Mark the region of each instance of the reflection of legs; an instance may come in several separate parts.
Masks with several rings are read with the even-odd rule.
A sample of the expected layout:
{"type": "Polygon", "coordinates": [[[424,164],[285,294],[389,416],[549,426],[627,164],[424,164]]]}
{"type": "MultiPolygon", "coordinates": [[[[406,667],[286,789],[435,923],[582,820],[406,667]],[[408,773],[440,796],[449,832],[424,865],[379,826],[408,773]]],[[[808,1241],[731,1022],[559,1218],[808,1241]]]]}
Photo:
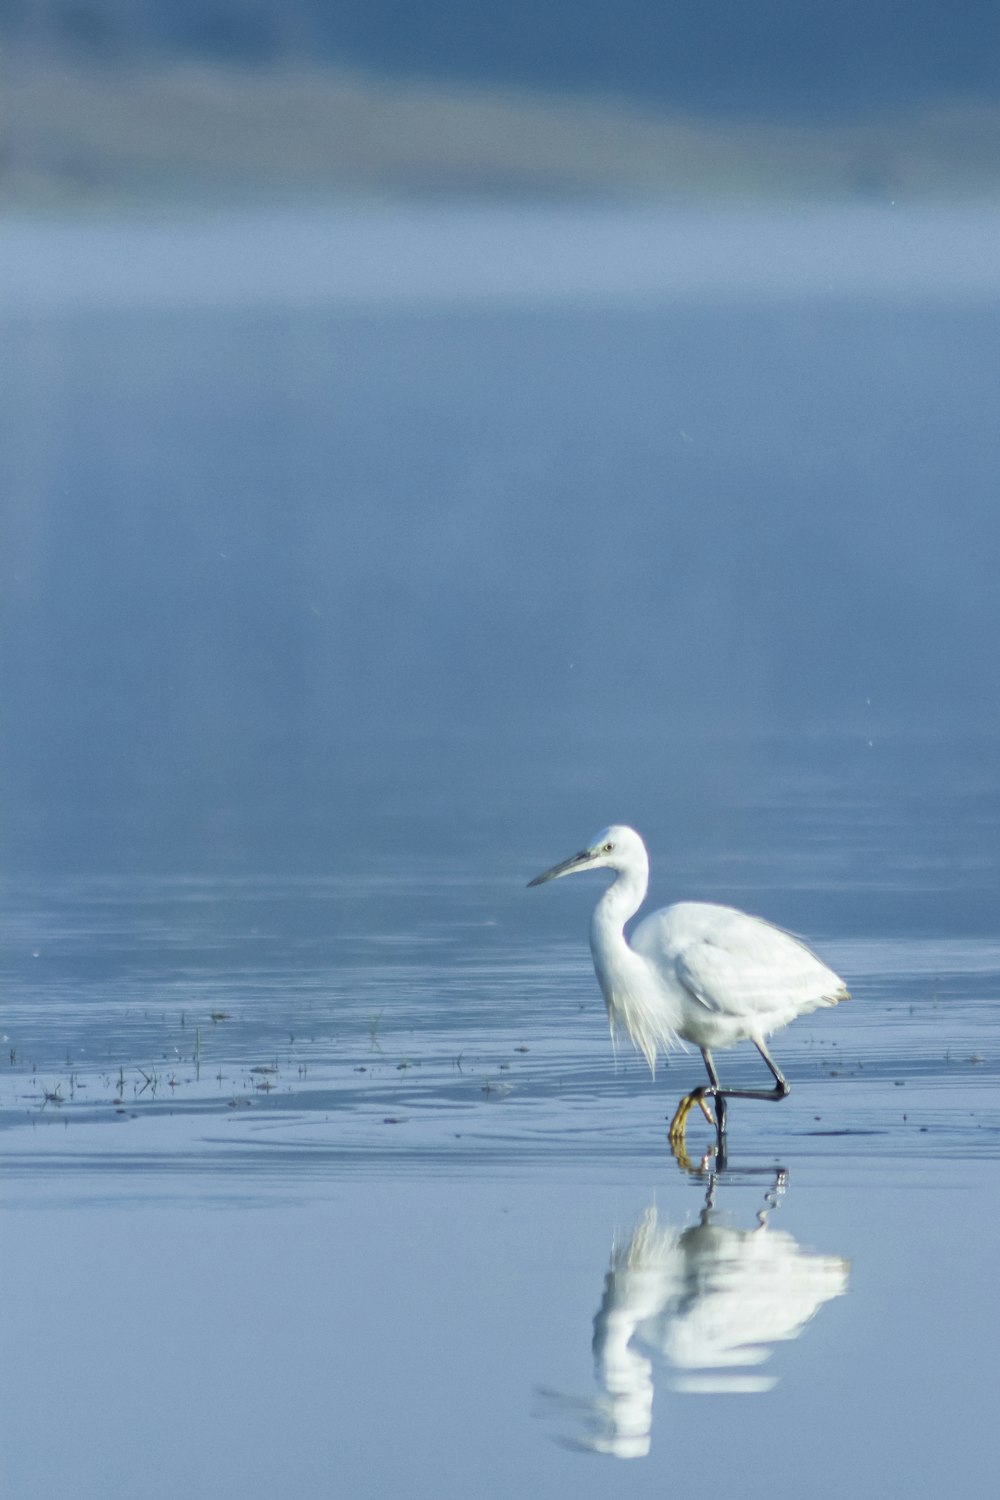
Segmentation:
{"type": "Polygon", "coordinates": [[[709,1122],[715,1124],[721,1150],[726,1132],[726,1098],[748,1098],[777,1101],[785,1097],[790,1092],[790,1088],[762,1041],[754,1042],[775,1081],[775,1087],[769,1090],[722,1089],[710,1050],[706,1046],[700,1049],[708,1072],[709,1085],[695,1089],[681,1099],[669,1128],[669,1139],[672,1146],[683,1145],[688,1114],[695,1105],[701,1108],[709,1122]],[[715,1101],[716,1115],[714,1121],[707,1102],[708,1098],[715,1101]]]}

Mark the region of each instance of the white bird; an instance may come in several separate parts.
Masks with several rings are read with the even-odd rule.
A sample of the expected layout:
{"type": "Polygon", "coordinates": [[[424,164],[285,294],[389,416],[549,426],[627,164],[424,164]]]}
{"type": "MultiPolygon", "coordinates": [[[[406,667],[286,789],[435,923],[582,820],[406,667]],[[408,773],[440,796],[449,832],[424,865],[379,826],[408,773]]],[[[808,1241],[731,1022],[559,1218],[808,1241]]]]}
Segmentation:
{"type": "Polygon", "coordinates": [[[842,980],[798,939],[764,920],[727,906],[701,902],[681,902],[651,913],[626,938],[625,925],[642,904],[648,888],[649,860],[644,842],[633,828],[616,824],[600,832],[589,846],[528,882],[532,886],[585,870],[609,867],[617,876],[598,901],[591,920],[590,943],[596,974],[605,1000],[613,1039],[622,1032],[645,1057],[654,1075],[657,1054],[687,1042],[700,1048],[710,1081],[682,1098],[670,1126],[671,1143],[682,1148],[687,1114],[696,1103],[713,1122],[706,1100],[714,1098],[720,1149],[726,1129],[726,1098],[782,1099],[790,1088],[765,1046],[765,1039],[801,1014],[851,998],[842,980]],[[774,1078],[771,1090],[722,1089],[711,1052],[746,1040],[753,1041],[774,1078]]]}

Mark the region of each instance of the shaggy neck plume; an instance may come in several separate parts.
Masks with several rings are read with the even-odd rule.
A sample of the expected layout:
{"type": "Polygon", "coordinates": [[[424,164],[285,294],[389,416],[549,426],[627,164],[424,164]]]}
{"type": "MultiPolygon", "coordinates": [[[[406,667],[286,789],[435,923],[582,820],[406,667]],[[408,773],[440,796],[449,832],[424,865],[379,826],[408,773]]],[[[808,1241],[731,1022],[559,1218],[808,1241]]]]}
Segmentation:
{"type": "Polygon", "coordinates": [[[680,1017],[666,990],[646,960],[632,949],[624,934],[625,923],[635,914],[645,897],[648,885],[648,858],[620,872],[599,901],[591,919],[590,944],[608,1014],[613,1039],[623,1032],[644,1055],[654,1075],[657,1050],[678,1045],[676,1032],[680,1017]]]}

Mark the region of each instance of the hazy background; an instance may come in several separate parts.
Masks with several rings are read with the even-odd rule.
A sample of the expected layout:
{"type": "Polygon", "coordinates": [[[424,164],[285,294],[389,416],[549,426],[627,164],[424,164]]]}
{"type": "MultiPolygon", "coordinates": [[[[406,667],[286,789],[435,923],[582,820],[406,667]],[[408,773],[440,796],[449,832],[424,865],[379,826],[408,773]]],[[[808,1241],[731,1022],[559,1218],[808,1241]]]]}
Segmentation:
{"type": "Polygon", "coordinates": [[[625,0],[619,6],[521,0],[498,9],[442,0],[418,8],[395,0],[297,0],[281,5],[263,0],[4,0],[0,8],[2,87],[0,189],[8,202],[88,202],[163,194],[327,193],[333,190],[559,194],[772,193],[861,195],[879,200],[902,193],[994,193],[1000,132],[1000,17],[985,2],[943,7],[930,0],[851,0],[833,8],[776,0],[695,5],[683,0],[625,0]]]}
{"type": "Polygon", "coordinates": [[[892,745],[901,767],[879,783],[898,786],[929,741],[955,751],[923,757],[913,800],[934,807],[969,757],[988,783],[997,723],[997,167],[1000,20],[992,6],[870,3],[824,8],[775,3],[463,6],[382,4],[4,3],[0,5],[0,473],[4,514],[4,777],[9,860],[213,862],[335,860],[373,840],[406,862],[429,840],[524,844],[523,822],[560,847],[614,816],[706,840],[782,755],[818,798],[869,796],[870,759],[892,745]]]}

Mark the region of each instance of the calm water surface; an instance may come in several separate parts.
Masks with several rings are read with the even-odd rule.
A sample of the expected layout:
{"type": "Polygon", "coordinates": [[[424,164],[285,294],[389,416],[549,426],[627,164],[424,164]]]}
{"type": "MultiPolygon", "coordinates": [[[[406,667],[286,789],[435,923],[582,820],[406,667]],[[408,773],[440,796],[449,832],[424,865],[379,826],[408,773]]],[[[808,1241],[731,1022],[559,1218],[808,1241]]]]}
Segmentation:
{"type": "MultiPolygon", "coordinates": [[[[989,1313],[1000,1237],[998,746],[995,300],[939,233],[934,297],[922,262],[889,291],[891,223],[877,225],[877,277],[854,215],[842,242],[852,273],[827,297],[804,271],[789,299],[740,280],[737,238],[725,306],[650,277],[577,280],[574,305],[479,278],[457,306],[418,283],[358,299],[356,254],[338,301],[336,217],[297,302],[265,278],[213,306],[199,262],[197,308],[184,307],[184,268],[117,306],[103,260],[80,274],[89,292],[4,301],[5,691],[2,1070],[5,1486],[12,1496],[102,1495],[125,1475],[146,1494],[632,1495],[712,1489],[785,1496],[988,1494],[995,1338],[989,1313]],[[686,1166],[665,1150],[665,1121],[702,1064],[679,1053],[653,1079],[631,1052],[613,1056],[585,940],[598,879],[527,892],[525,882],[614,818],[639,825],[654,857],[651,897],[729,900],[803,933],[849,981],[853,1002],[801,1021],[774,1042],[794,1092],[781,1105],[733,1104],[729,1165],[714,1172],[707,1125],[692,1122],[686,1166]]],[[[44,268],[61,243],[36,229],[4,252],[44,268]]],[[[723,1056],[724,1078],[748,1086],[760,1070],[747,1048],[723,1056]]],[[[428,247],[399,211],[394,255],[428,247]]],[[[567,258],[592,229],[564,225],[567,258]]]]}
{"type": "MultiPolygon", "coordinates": [[[[858,893],[822,878],[824,861],[763,851],[758,874],[735,854],[683,861],[697,889],[780,914],[809,903],[820,948],[851,981],[853,1002],[799,1023],[775,1042],[794,1091],[780,1106],[734,1105],[729,1167],[713,1175],[708,1127],[693,1123],[687,1171],[665,1149],[665,1118],[701,1063],[681,1054],[654,1081],[631,1053],[613,1060],[585,942],[587,886],[527,893],[520,877],[562,850],[534,847],[523,871],[496,845],[488,869],[461,858],[386,859],[382,877],[69,876],[7,889],[7,1031],[12,1054],[0,1090],[5,1149],[4,1261],[10,1287],[3,1400],[11,1494],[35,1495],[62,1486],[97,1495],[108,1451],[164,1497],[180,1486],[230,1494],[309,1486],[327,1494],[519,1492],[652,1494],[701,1482],[709,1461],[716,1484],[780,1494],[931,1493],[952,1482],[981,1493],[994,1349],[988,1307],[1000,1235],[1000,1091],[997,1005],[1000,941],[960,929],[965,903],[932,860],[921,870],[911,849],[884,889],[873,879],[864,892],[876,926],[900,911],[900,888],[938,891],[939,931],[850,931],[858,893]]],[[[726,1054],[726,1077],[749,1085],[754,1057],[726,1054]]],[[[844,816],[841,848],[867,844],[867,830],[844,816]]]]}

